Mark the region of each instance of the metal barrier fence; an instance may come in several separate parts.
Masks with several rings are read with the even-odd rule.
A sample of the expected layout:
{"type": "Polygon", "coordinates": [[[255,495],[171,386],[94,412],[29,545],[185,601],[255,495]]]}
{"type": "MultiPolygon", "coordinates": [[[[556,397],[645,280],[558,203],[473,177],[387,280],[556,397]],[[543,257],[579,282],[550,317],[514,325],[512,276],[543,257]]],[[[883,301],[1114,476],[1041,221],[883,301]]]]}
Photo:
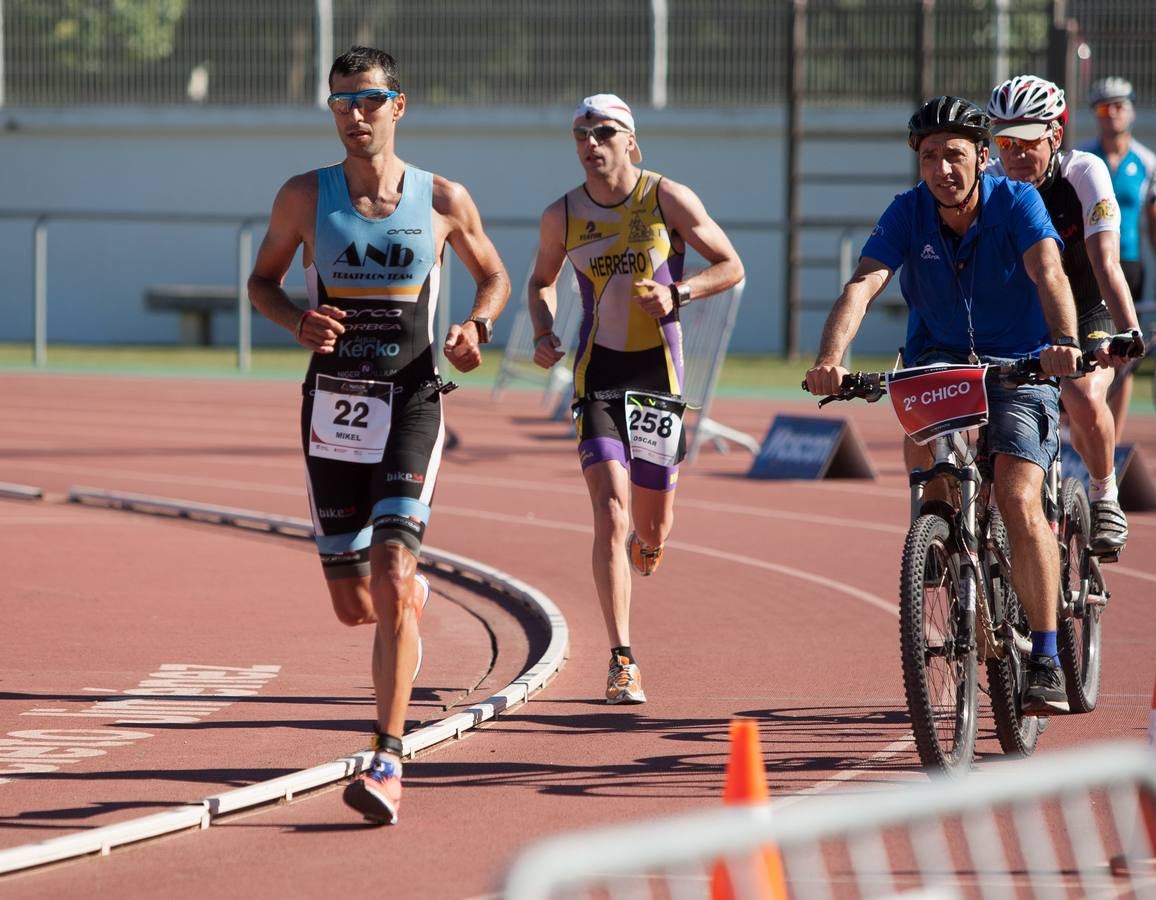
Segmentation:
{"type": "Polygon", "coordinates": [[[994,897],[1156,897],[1156,754],[1141,744],[1116,744],[1062,752],[1011,762],[960,778],[937,777],[929,783],[839,797],[808,798],[782,809],[778,804],[726,808],[546,839],[524,851],[509,869],[501,896],[506,900],[547,900],[551,898],[700,898],[729,895],[711,891],[716,862],[725,865],[737,897],[764,900],[781,895],[765,882],[745,891],[741,888],[765,847],[777,847],[791,898],[994,897]]]}
{"type": "MultiPolygon", "coordinates": [[[[224,226],[236,228],[236,312],[238,320],[236,348],[238,371],[249,371],[252,366],[252,308],[248,298],[247,283],[252,267],[255,230],[268,222],[266,217],[173,213],[169,214],[110,211],[76,212],[58,211],[52,212],[0,211],[0,220],[29,220],[32,224],[32,308],[33,330],[32,348],[33,364],[37,367],[45,367],[48,361],[48,282],[50,266],[49,243],[49,228],[54,222],[109,223],[129,223],[224,226]]],[[[446,334],[449,326],[449,301],[451,289],[451,266],[446,264],[442,273],[436,319],[438,334],[446,334]]]]}
{"type": "Polygon", "coordinates": [[[1143,103],[1156,98],[1156,5],[1149,0],[887,0],[587,0],[580,4],[517,0],[383,0],[370,4],[346,0],[265,0],[261,4],[219,0],[162,0],[112,4],[102,0],[0,0],[0,106],[71,106],[91,104],[294,106],[323,102],[328,67],[335,53],[357,42],[384,46],[398,57],[405,87],[426,105],[568,105],[591,89],[588,72],[599,72],[603,83],[629,98],[649,98],[650,106],[768,106],[786,97],[791,10],[805,10],[806,94],[809,99],[849,105],[911,100],[923,77],[939,91],[980,98],[1010,71],[1044,71],[1057,31],[1073,20],[1083,45],[1080,84],[1066,87],[1078,99],[1089,79],[1112,73],[1131,78],[1143,103]]]}
{"type": "MultiPolygon", "coordinates": [[[[571,382],[568,368],[570,360],[564,359],[547,372],[533,363],[534,347],[534,330],[526,301],[529,279],[534,266],[532,261],[519,293],[511,294],[511,304],[516,312],[512,329],[506,344],[492,391],[493,400],[499,400],[509,384],[516,382],[535,384],[545,388],[543,402],[548,405],[554,405],[571,382]]],[[[561,346],[571,352],[576,342],[582,312],[575,275],[568,261],[559,277],[559,287],[567,302],[559,302],[555,311],[554,330],[561,342],[561,346]]]]}

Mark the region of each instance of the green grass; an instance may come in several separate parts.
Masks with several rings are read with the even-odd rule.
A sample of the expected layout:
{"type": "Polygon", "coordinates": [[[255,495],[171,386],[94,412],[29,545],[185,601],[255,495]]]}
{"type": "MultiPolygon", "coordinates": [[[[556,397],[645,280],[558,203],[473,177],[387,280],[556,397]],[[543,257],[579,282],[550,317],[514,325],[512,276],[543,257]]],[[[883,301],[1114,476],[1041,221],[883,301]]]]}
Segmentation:
{"type": "MultiPolygon", "coordinates": [[[[208,348],[174,345],[109,346],[49,344],[45,371],[57,372],[148,375],[162,377],[192,376],[298,380],[305,371],[309,354],[304,350],[291,348],[253,348],[252,367],[248,374],[238,371],[235,350],[225,347],[208,348]]],[[[788,361],[777,355],[729,355],[724,363],[718,386],[719,396],[802,398],[800,383],[811,360],[788,361]]],[[[501,356],[501,347],[486,352],[481,368],[465,375],[444,367],[443,375],[463,385],[486,387],[493,384],[501,356]]],[[[0,344],[0,371],[36,371],[30,344],[0,344]]],[[[1130,412],[1152,413],[1153,407],[1150,367],[1146,363],[1137,375],[1130,412]]],[[[855,356],[854,368],[872,371],[888,370],[894,363],[893,356],[855,356]]]]}
{"type": "MultiPolygon", "coordinates": [[[[163,376],[197,375],[214,377],[299,378],[305,370],[308,355],[305,350],[256,348],[252,352],[252,367],[249,373],[238,372],[235,350],[225,347],[158,346],[150,345],[112,347],[88,345],[49,344],[46,371],[65,372],[101,372],[113,374],[143,374],[163,376]]],[[[796,391],[809,362],[788,362],[777,356],[729,356],[724,364],[719,386],[722,392],[756,395],[768,391],[796,391]]],[[[0,369],[34,371],[32,348],[26,344],[0,344],[0,369]]],[[[498,370],[501,348],[485,353],[482,367],[466,376],[454,371],[452,378],[464,384],[491,385],[498,370]]],[[[857,365],[874,367],[886,365],[885,359],[857,358],[857,365]]]]}

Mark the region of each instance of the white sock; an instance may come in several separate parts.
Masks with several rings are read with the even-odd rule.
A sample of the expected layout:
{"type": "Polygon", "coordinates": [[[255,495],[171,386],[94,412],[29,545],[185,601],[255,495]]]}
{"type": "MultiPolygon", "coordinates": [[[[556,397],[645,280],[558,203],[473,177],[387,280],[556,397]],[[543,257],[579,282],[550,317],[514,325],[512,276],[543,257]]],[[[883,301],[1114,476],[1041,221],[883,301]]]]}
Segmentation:
{"type": "Polygon", "coordinates": [[[1103,500],[1118,501],[1118,490],[1115,471],[1113,470],[1107,477],[1099,479],[1093,477],[1089,477],[1089,500],[1094,503],[1103,500]]]}

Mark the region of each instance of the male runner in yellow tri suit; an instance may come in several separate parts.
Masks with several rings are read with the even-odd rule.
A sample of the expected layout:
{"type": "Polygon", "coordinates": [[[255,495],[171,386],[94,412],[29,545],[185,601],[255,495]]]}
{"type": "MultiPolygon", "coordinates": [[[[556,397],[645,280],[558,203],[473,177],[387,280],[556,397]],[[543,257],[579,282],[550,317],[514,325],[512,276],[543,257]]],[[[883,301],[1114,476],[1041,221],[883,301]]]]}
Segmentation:
{"type": "Polygon", "coordinates": [[[743,279],[743,267],[728,238],[691,189],[635,165],[642,160],[630,108],[614,94],[600,94],[585,98],[573,117],[573,132],[586,181],[547,207],[541,219],[539,249],[527,292],[535,332],[535,363],[548,369],[565,356],[553,331],[557,280],[567,258],[576,272],[583,305],[583,318],[574,369],[575,403],[580,461],[594,511],[593,574],[612,649],[606,696],[608,703],[640,703],[646,700],[629,637],[630,564],[644,577],[657,570],[673,521],[674,492],[684,447],[681,427],[683,363],[679,306],[725,291],[743,279]],[[690,244],[709,264],[703,271],[683,281],[685,245],[690,244]]]}

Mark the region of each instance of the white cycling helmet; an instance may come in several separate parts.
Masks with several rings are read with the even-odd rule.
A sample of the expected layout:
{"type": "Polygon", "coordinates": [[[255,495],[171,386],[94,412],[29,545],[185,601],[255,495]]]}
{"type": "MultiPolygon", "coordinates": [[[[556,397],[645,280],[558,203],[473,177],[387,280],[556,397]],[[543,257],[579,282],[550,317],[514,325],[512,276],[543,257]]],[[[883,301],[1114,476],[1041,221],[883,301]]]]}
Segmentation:
{"type": "Polygon", "coordinates": [[[1021,75],[1005,81],[993,89],[987,105],[987,110],[992,119],[994,137],[1004,136],[1032,140],[1042,137],[1051,127],[1053,122],[1066,123],[1067,107],[1063,90],[1052,82],[1035,75],[1021,75]]]}
{"type": "Polygon", "coordinates": [[[1096,81],[1090,86],[1088,99],[1090,106],[1095,106],[1100,103],[1123,100],[1133,101],[1134,93],[1132,84],[1126,79],[1119,77],[1107,77],[1096,81]]]}

